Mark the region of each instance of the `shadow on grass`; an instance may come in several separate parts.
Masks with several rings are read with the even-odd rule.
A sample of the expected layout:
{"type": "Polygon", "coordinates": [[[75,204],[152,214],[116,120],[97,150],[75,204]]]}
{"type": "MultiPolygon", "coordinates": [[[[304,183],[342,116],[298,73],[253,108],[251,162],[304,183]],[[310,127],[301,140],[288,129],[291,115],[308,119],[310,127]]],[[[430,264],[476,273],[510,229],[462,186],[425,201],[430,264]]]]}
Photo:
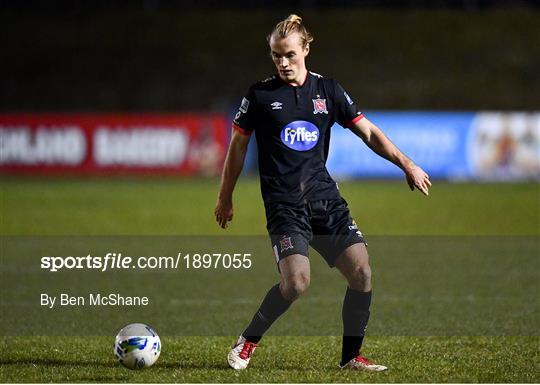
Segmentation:
{"type": "MultiPolygon", "coordinates": [[[[93,361],[81,361],[75,362],[66,360],[54,359],[34,359],[24,358],[22,359],[0,359],[0,365],[27,365],[51,367],[65,367],[70,366],[75,367],[79,366],[88,367],[100,367],[109,368],[122,367],[119,363],[115,362],[93,361]]],[[[154,366],[155,369],[191,369],[196,370],[198,369],[231,370],[226,363],[220,363],[216,362],[212,363],[197,363],[189,362],[185,363],[161,362],[154,366]]]]}
{"type": "MultiPolygon", "coordinates": [[[[16,359],[6,359],[0,359],[0,365],[5,366],[31,365],[38,369],[42,369],[47,368],[51,370],[70,367],[74,368],[81,367],[85,371],[80,373],[82,377],[78,377],[76,381],[101,382],[108,382],[120,380],[124,380],[136,372],[122,367],[118,362],[112,361],[80,361],[76,362],[67,360],[57,359],[32,359],[28,358],[16,359]],[[98,368],[109,369],[113,371],[107,374],[103,374],[95,373],[93,376],[88,373],[89,368],[98,368]]],[[[154,372],[175,370],[182,371],[216,371],[224,374],[239,375],[244,374],[230,368],[226,362],[159,362],[150,369],[154,372]]],[[[302,368],[287,362],[280,362],[279,360],[273,363],[272,370],[285,371],[316,371],[317,367],[302,368]]],[[[254,371],[265,371],[269,368],[253,366],[254,371]]],[[[58,377],[62,378],[62,372],[58,371],[58,377]]],[[[341,373],[336,364],[336,373],[341,373]]]]}
{"type": "Polygon", "coordinates": [[[39,359],[41,358],[34,359],[25,358],[21,359],[0,359],[0,365],[24,365],[45,366],[57,367],[68,366],[74,366],[97,367],[95,366],[103,367],[107,367],[111,368],[118,365],[118,364],[114,362],[92,361],[81,361],[75,362],[66,360],[52,359],[39,359]]]}
{"type": "Polygon", "coordinates": [[[156,364],[156,369],[164,368],[169,369],[179,369],[206,370],[208,369],[232,371],[232,369],[225,363],[218,362],[202,363],[197,363],[191,362],[183,363],[181,362],[177,363],[169,362],[160,363],[156,364]]]}

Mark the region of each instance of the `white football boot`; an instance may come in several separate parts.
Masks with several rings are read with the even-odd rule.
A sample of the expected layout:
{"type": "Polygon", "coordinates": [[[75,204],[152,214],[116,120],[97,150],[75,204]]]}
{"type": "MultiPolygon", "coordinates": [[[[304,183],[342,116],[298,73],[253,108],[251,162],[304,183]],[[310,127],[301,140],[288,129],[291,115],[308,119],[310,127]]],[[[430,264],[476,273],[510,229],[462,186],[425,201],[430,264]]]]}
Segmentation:
{"type": "Polygon", "coordinates": [[[243,336],[239,336],[238,340],[233,345],[227,357],[229,366],[236,370],[241,370],[245,369],[248,365],[253,353],[257,346],[257,344],[247,341],[243,336]]]}
{"type": "Polygon", "coordinates": [[[377,372],[387,370],[387,366],[379,365],[373,363],[366,358],[360,355],[359,355],[351,360],[343,366],[340,366],[341,369],[361,370],[377,372]]]}

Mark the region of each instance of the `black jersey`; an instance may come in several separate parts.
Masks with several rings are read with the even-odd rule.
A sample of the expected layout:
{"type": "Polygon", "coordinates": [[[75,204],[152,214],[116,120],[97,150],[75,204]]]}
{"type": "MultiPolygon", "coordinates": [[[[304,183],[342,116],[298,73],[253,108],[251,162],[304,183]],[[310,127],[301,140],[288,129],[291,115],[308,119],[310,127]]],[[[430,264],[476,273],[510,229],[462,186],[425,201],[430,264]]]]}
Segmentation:
{"type": "Polygon", "coordinates": [[[276,75],[252,85],[243,100],[233,122],[233,127],[242,134],[249,135],[255,130],[258,149],[258,160],[262,195],[265,202],[303,202],[327,199],[339,199],[339,193],[336,184],[329,174],[325,166],[328,154],[331,128],[335,121],[345,128],[364,117],[353,101],[336,81],[309,71],[302,86],[291,86],[276,75]]]}

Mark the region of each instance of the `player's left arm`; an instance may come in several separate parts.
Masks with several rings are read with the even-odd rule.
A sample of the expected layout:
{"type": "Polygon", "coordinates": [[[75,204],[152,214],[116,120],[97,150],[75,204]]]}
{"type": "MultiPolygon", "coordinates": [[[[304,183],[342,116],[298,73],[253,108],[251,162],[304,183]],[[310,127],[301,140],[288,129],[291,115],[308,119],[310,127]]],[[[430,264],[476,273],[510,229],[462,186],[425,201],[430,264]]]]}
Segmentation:
{"type": "Polygon", "coordinates": [[[410,188],[414,190],[415,187],[425,195],[429,195],[429,188],[431,185],[428,174],[423,169],[418,166],[395,146],[377,126],[364,117],[356,121],[349,126],[352,132],[358,136],[377,154],[393,163],[403,170],[410,188]]]}

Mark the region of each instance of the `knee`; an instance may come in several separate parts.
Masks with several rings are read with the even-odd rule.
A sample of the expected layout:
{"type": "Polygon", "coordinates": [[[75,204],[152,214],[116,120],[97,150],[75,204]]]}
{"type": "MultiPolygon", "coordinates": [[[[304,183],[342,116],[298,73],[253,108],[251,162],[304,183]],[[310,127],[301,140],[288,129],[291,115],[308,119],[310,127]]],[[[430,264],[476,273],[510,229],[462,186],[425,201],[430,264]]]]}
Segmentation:
{"type": "Polygon", "coordinates": [[[292,276],[282,280],[280,287],[281,292],[284,298],[290,301],[294,301],[309,288],[310,280],[309,274],[296,274],[292,276]]]}
{"type": "Polygon", "coordinates": [[[359,266],[355,267],[352,272],[348,276],[348,283],[351,288],[360,291],[367,291],[371,290],[371,269],[369,264],[359,266]]]}

